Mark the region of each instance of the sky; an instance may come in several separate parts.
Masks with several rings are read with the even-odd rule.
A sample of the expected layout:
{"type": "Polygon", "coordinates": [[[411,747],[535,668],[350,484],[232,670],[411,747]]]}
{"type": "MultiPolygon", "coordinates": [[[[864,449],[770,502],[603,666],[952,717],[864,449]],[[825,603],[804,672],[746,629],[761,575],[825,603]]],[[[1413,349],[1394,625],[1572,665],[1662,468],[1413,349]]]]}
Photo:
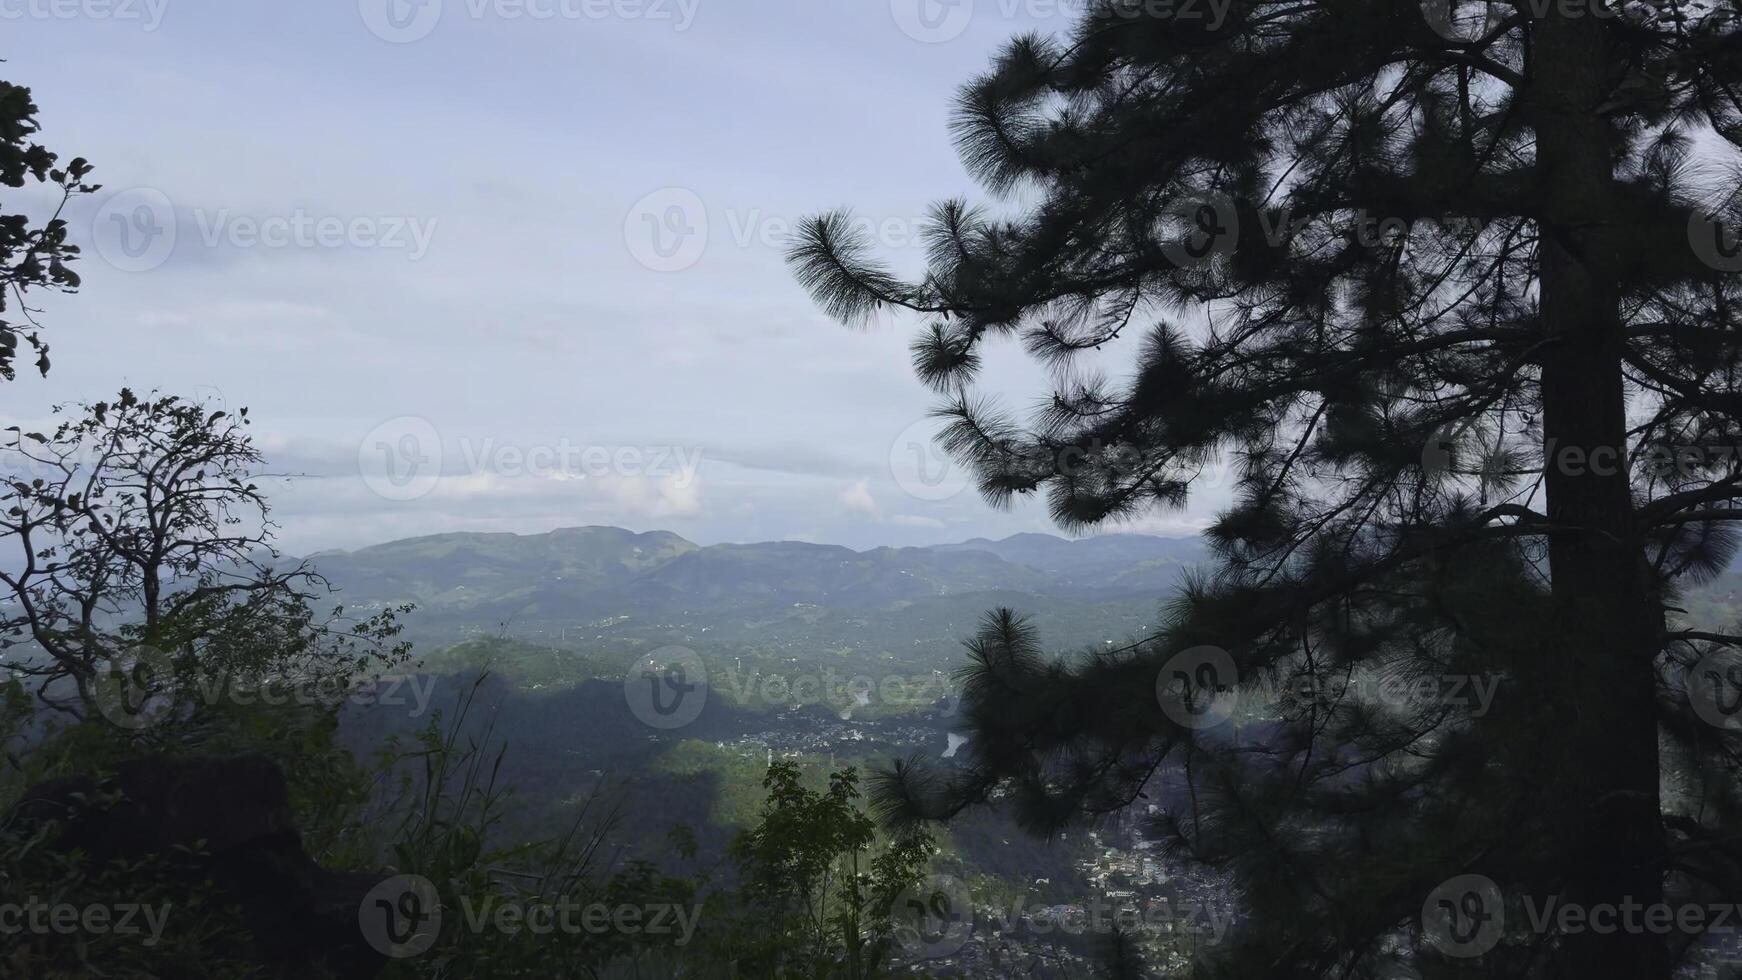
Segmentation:
{"type": "MultiPolygon", "coordinates": [[[[309,0],[0,0],[6,79],[32,87],[49,149],[91,159],[104,189],[68,210],[85,285],[76,295],[35,297],[53,349],[53,371],[0,386],[5,425],[41,421],[55,404],[109,398],[124,385],[248,408],[269,464],[280,546],[294,555],[448,531],[536,532],[591,523],[673,531],[701,543],[794,539],[870,548],[1054,530],[1039,502],[995,510],[931,444],[933,395],[912,377],[906,345],[922,322],[896,317],[855,332],[820,314],[784,265],[784,240],[803,217],[847,205],[872,225],[884,259],[906,272],[920,268],[919,236],[929,204],[955,195],[1010,208],[974,185],[955,155],[947,126],[952,96],[1008,37],[1027,30],[1068,30],[1076,4],[1054,0],[309,0]]],[[[1046,376],[1013,344],[989,351],[984,387],[1015,408],[1045,394],[1046,376]]],[[[1208,520],[1214,488],[1181,513],[1153,513],[1122,529],[1185,535],[1208,520]]],[[[44,215],[52,199],[10,190],[4,208],[44,215]]]]}

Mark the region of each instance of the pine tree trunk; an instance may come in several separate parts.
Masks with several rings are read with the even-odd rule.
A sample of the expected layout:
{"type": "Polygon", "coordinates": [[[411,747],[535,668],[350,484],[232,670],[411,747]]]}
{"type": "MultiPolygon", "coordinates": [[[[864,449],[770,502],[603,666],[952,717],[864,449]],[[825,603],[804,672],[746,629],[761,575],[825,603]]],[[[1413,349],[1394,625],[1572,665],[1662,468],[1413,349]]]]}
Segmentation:
{"type": "MultiPolygon", "coordinates": [[[[1548,514],[1552,523],[1572,529],[1551,536],[1549,554],[1554,616],[1540,660],[1521,670],[1521,694],[1539,714],[1534,772],[1547,841],[1564,877],[1539,883],[1587,912],[1600,906],[1651,905],[1663,899],[1653,655],[1661,628],[1625,464],[1626,431],[1617,255],[1612,233],[1613,137],[1606,120],[1594,110],[1605,100],[1606,57],[1604,20],[1552,3],[1534,31],[1531,96],[1545,212],[1541,227],[1541,315],[1551,343],[1542,354],[1542,401],[1548,514]]],[[[1659,980],[1670,976],[1665,938],[1643,930],[1600,933],[1586,928],[1563,936],[1549,972],[1553,978],[1659,980]]]]}

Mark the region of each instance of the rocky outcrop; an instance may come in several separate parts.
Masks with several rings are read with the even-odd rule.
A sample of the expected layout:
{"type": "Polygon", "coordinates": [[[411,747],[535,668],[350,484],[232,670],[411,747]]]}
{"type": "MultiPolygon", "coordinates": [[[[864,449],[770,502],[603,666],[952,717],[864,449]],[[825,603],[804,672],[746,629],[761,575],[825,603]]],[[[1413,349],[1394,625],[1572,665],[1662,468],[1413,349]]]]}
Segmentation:
{"type": "Polygon", "coordinates": [[[262,756],[225,758],[143,758],[119,764],[113,776],[102,781],[83,774],[34,786],[20,799],[16,815],[23,825],[53,820],[59,827],[53,845],[65,851],[80,850],[99,861],[128,861],[167,853],[178,847],[199,848],[201,855],[187,885],[191,890],[210,880],[242,909],[263,964],[294,976],[311,969],[341,980],[359,980],[376,975],[386,961],[365,940],[359,927],[359,904],[386,875],[323,870],[306,852],[293,818],[285,777],[276,764],[262,756]]]}

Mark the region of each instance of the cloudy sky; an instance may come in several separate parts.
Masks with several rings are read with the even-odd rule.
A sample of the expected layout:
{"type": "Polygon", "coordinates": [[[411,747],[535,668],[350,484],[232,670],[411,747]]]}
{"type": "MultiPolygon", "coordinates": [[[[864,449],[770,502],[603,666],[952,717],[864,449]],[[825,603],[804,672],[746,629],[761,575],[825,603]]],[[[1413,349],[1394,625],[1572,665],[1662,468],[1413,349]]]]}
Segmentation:
{"type": "MultiPolygon", "coordinates": [[[[784,267],[781,244],[798,218],[846,204],[876,225],[887,259],[915,269],[918,228],[930,202],[957,194],[982,199],[954,155],[947,128],[950,97],[1004,38],[1023,30],[1067,28],[1073,5],[1046,0],[450,0],[314,0],[293,4],[224,0],[1,0],[7,79],[33,87],[50,149],[91,158],[104,189],[69,215],[86,255],[80,294],[42,299],[56,366],[0,389],[6,422],[41,419],[54,402],[105,397],[126,384],[250,408],[275,473],[296,476],[276,491],[282,544],[294,553],[452,530],[536,531],[592,523],[672,530],[704,543],[792,538],[871,547],[1050,529],[1041,507],[991,510],[927,446],[931,397],[910,375],[906,351],[913,320],[849,332],[818,313],[784,267]]],[[[1045,381],[1013,345],[992,356],[987,378],[1012,406],[1028,404],[1045,381]]],[[[1139,529],[1182,534],[1206,517],[1208,497],[1185,514],[1156,515],[1139,529]]]]}

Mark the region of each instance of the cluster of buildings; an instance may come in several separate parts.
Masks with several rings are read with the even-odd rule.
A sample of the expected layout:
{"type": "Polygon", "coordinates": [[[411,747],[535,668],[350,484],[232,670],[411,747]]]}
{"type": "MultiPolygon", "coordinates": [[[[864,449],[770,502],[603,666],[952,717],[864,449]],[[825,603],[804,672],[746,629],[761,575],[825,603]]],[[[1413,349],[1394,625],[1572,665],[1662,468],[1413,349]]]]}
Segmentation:
{"type": "MultiPolygon", "coordinates": [[[[1089,833],[1090,853],[1076,865],[1084,897],[1075,901],[1019,901],[1009,906],[976,905],[971,928],[961,946],[943,955],[907,964],[912,975],[983,980],[1020,976],[1065,978],[1097,975],[1116,927],[1133,938],[1151,977],[1182,975],[1190,962],[1210,945],[1227,941],[1241,919],[1228,880],[1201,869],[1172,869],[1136,828],[1089,833]]],[[[1054,883],[1040,878],[1029,889],[1036,894],[1054,883]]]]}
{"type": "Polygon", "coordinates": [[[786,712],[779,717],[784,726],[742,734],[730,742],[717,742],[717,748],[733,750],[744,756],[762,755],[770,762],[777,758],[827,758],[832,766],[836,751],[860,757],[872,746],[903,749],[936,747],[940,754],[946,749],[947,736],[937,729],[901,720],[857,723],[834,720],[817,712],[786,712]]]}

